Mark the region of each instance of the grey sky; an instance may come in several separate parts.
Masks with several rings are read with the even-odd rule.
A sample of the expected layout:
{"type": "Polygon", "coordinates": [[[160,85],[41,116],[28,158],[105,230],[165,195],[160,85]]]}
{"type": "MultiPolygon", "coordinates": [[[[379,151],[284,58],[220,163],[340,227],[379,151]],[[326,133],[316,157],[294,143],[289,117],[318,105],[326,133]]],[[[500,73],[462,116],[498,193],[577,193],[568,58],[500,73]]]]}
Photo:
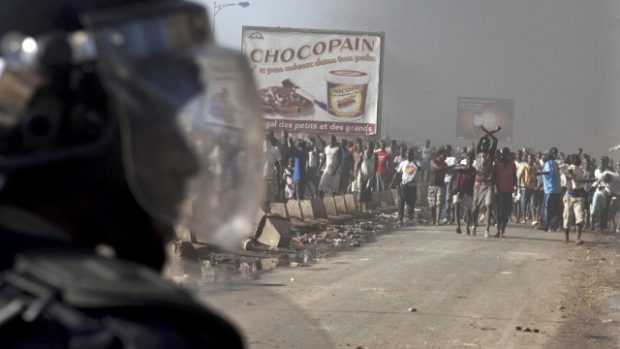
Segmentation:
{"type": "Polygon", "coordinates": [[[546,0],[418,0],[414,1],[324,0],[253,0],[248,8],[230,7],[217,14],[216,37],[219,43],[240,49],[242,25],[272,26],[369,31],[384,31],[386,35],[383,88],[382,135],[398,139],[411,139],[421,142],[428,137],[435,143],[467,144],[456,139],[456,97],[480,97],[515,99],[514,141],[508,146],[515,147],[530,145],[542,150],[556,144],[564,152],[574,152],[580,144],[589,152],[598,155],[620,142],[620,1],[546,0]]]}

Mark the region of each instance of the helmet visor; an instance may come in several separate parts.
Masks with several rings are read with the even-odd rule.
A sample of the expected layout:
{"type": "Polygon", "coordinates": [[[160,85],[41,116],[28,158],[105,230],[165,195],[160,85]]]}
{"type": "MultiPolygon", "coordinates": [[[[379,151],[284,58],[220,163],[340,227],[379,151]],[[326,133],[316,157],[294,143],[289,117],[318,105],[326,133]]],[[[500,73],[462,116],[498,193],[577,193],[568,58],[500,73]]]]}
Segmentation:
{"type": "Polygon", "coordinates": [[[132,190],[140,203],[152,216],[169,223],[182,225],[198,240],[217,244],[223,247],[231,247],[248,233],[252,226],[261,192],[262,122],[251,72],[243,56],[235,51],[201,45],[182,47],[166,44],[165,30],[169,21],[148,19],[143,27],[137,22],[116,27],[99,27],[94,32],[100,75],[113,100],[120,123],[126,172],[132,190]],[[145,41],[139,51],[128,45],[127,28],[132,28],[133,37],[148,34],[148,28],[157,33],[152,50],[145,41]]]}

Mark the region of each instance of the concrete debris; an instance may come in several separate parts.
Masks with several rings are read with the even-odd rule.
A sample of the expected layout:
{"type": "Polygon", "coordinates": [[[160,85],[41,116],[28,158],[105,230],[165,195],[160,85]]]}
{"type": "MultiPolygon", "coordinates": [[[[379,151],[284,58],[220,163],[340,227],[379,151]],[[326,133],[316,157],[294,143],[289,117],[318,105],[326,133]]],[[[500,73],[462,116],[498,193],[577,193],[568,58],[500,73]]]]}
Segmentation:
{"type": "Polygon", "coordinates": [[[253,244],[254,244],[254,240],[250,239],[246,239],[242,241],[241,246],[243,250],[247,250],[251,249],[253,244]]]}
{"type": "Polygon", "coordinates": [[[290,229],[290,223],[288,220],[278,217],[272,216],[274,217],[266,217],[261,230],[256,232],[256,240],[260,243],[272,247],[277,247],[286,246],[290,239],[291,234],[290,229]]]}
{"type": "Polygon", "coordinates": [[[249,263],[241,263],[239,268],[239,272],[242,279],[251,279],[251,268],[249,263]]]}
{"type": "Polygon", "coordinates": [[[289,215],[287,207],[288,206],[284,203],[272,203],[270,208],[271,212],[272,215],[287,219],[290,218],[289,215]]]}
{"type": "Polygon", "coordinates": [[[310,252],[307,250],[303,250],[302,255],[302,261],[300,265],[304,267],[305,267],[309,266],[310,260],[310,252]]]}
{"type": "Polygon", "coordinates": [[[187,274],[182,274],[184,275],[176,276],[172,276],[172,279],[175,283],[180,284],[184,284],[188,282],[192,278],[187,274]]]}
{"type": "Polygon", "coordinates": [[[174,254],[179,257],[184,259],[197,260],[197,256],[196,251],[193,244],[191,243],[192,242],[179,240],[174,243],[174,254]]]}
{"type": "MultiPolygon", "coordinates": [[[[202,278],[202,282],[227,282],[236,279],[245,280],[257,278],[259,272],[282,266],[291,267],[307,267],[342,249],[359,247],[366,243],[374,241],[376,237],[389,231],[396,225],[397,217],[393,212],[379,212],[361,215],[347,215],[329,219],[318,219],[318,217],[328,217],[319,199],[298,201],[290,200],[286,204],[272,204],[270,212],[259,210],[256,218],[254,235],[245,239],[240,243],[238,252],[223,251],[206,244],[196,245],[190,242],[180,240],[170,245],[171,260],[176,263],[170,264],[175,266],[174,275],[188,274],[192,277],[202,278]],[[308,210],[302,214],[300,209],[305,205],[308,210]],[[286,214],[293,219],[285,219],[286,214]]],[[[335,209],[341,214],[352,209],[344,196],[343,200],[336,198],[341,209],[336,205],[335,209]]],[[[425,216],[425,209],[416,209],[417,218],[425,216]]]]}

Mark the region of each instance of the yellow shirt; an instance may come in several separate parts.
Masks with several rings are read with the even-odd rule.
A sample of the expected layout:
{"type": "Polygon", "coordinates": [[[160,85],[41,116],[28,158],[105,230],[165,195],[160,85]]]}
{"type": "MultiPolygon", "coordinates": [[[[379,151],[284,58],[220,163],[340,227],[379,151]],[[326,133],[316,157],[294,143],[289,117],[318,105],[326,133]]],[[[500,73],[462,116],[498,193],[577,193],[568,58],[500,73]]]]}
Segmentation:
{"type": "Polygon", "coordinates": [[[520,185],[528,189],[535,189],[537,185],[537,170],[535,166],[531,166],[527,164],[523,166],[521,177],[521,181],[520,185]]]}

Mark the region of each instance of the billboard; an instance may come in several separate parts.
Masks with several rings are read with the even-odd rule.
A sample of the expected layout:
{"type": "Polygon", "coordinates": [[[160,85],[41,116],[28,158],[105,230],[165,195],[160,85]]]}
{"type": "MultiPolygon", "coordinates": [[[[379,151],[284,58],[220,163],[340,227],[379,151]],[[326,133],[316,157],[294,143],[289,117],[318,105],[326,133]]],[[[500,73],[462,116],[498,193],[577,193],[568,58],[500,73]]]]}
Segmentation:
{"type": "Polygon", "coordinates": [[[514,100],[508,99],[459,97],[457,103],[457,138],[462,139],[477,139],[484,133],[479,128],[482,126],[489,130],[495,130],[499,125],[503,129],[495,135],[500,141],[511,142],[513,135],[514,100]]]}
{"type": "Polygon", "coordinates": [[[384,41],[384,33],[375,33],[244,26],[242,32],[242,48],[254,73],[264,114],[265,129],[270,130],[287,130],[293,133],[327,133],[348,136],[373,135],[379,134],[382,68],[382,57],[384,41]]]}

